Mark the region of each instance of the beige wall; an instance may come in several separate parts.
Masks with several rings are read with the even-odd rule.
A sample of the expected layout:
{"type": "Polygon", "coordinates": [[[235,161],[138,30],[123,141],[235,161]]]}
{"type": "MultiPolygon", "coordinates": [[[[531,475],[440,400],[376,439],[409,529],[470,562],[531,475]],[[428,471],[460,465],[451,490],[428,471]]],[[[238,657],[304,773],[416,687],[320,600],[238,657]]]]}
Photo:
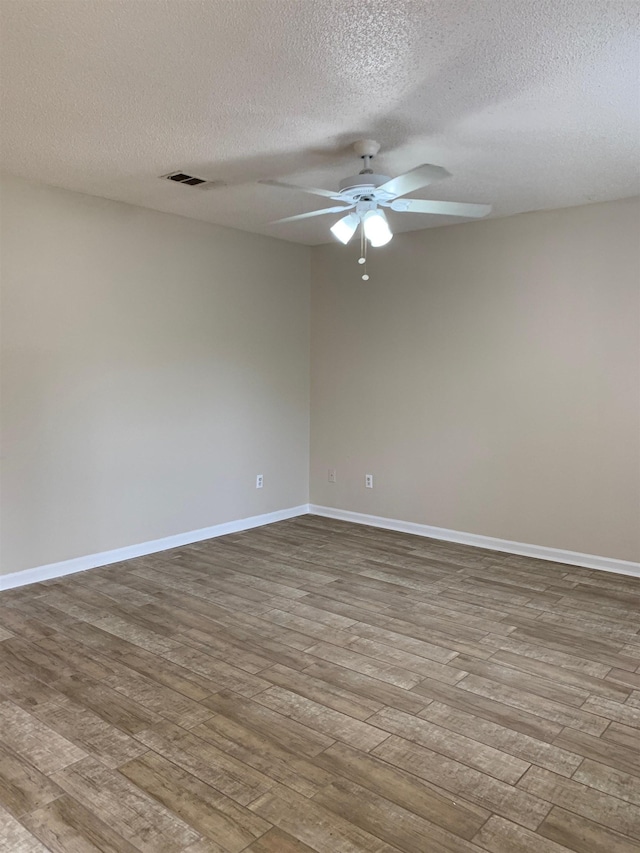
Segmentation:
{"type": "MultiPolygon", "coordinates": [[[[519,541],[629,560],[639,559],[640,424],[639,206],[631,200],[398,235],[388,248],[372,252],[369,283],[360,281],[355,248],[330,245],[313,249],[311,499],[314,503],[519,541]],[[363,488],[367,471],[375,475],[375,489],[363,488]],[[327,483],[327,468],[336,467],[338,483],[327,483]]],[[[308,498],[309,391],[308,386],[309,249],[10,178],[2,181],[2,572],[10,572],[129,545],[305,503],[308,498]],[[255,490],[255,473],[265,474],[265,489],[255,490]]]]}
{"type": "Polygon", "coordinates": [[[4,573],[121,547],[300,504],[308,500],[308,368],[309,250],[305,247],[8,178],[2,184],[2,569],[4,573]],[[255,474],[265,475],[264,490],[255,490],[255,474]]]}
{"type": "Polygon", "coordinates": [[[640,420],[639,201],[621,201],[454,226],[397,236],[387,248],[371,251],[370,282],[361,282],[356,248],[331,245],[312,250],[312,368],[311,499],[313,503],[500,538],[628,560],[640,558],[640,420]],[[374,490],[364,489],[364,474],[375,474],[374,490]],[[337,484],[327,483],[327,468],[337,468],[337,484]]]}

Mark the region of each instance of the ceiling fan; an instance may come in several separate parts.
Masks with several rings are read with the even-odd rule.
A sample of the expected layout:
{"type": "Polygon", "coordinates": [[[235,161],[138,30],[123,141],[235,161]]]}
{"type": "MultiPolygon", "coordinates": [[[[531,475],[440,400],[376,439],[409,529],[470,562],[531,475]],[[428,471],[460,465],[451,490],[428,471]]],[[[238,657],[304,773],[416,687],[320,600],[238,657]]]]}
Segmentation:
{"type": "MultiPolygon", "coordinates": [[[[442,215],[469,218],[483,217],[491,211],[491,205],[401,198],[409,193],[450,176],[447,170],[439,166],[423,164],[395,178],[373,173],[371,162],[381,147],[375,140],[359,140],[353,146],[356,154],[364,160],[364,167],[359,174],[342,180],[338,192],[310,187],[304,187],[272,180],[263,180],[261,183],[304,192],[338,201],[340,205],[279,219],[272,224],[296,221],[313,217],[350,211],[333,225],[330,230],[339,241],[347,245],[361,224],[362,255],[364,255],[367,241],[374,247],[385,245],[393,236],[383,208],[388,208],[394,211],[442,215]]],[[[361,256],[360,263],[365,263],[361,256]]]]}

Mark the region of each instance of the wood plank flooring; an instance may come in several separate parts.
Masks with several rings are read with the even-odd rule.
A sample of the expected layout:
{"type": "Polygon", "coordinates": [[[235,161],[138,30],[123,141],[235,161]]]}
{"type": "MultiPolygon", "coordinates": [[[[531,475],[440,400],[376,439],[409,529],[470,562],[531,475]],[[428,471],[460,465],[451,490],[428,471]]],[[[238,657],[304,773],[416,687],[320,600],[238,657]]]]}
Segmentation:
{"type": "Polygon", "coordinates": [[[112,853],[399,853],[638,853],[640,849],[640,579],[454,545],[310,516],[304,517],[0,594],[0,849],[9,853],[108,851],[112,853]]]}

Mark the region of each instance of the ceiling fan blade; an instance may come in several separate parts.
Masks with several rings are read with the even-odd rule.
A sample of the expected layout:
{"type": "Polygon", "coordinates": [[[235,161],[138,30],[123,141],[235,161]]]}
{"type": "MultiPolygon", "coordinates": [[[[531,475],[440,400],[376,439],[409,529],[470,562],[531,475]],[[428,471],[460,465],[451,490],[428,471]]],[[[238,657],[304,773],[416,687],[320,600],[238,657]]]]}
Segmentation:
{"type": "Polygon", "coordinates": [[[491,212],[492,207],[488,204],[460,203],[433,200],[411,199],[403,199],[390,202],[389,207],[398,212],[407,212],[453,216],[467,218],[480,218],[491,212]]]}
{"type": "Polygon", "coordinates": [[[450,173],[442,167],[429,164],[423,164],[399,176],[388,181],[377,189],[383,190],[397,197],[404,195],[450,176],[450,173]]]}
{"type": "Polygon", "coordinates": [[[269,224],[277,224],[295,221],[323,215],[341,212],[350,210],[356,205],[351,205],[347,206],[340,206],[312,211],[284,218],[270,222],[269,224]]]}
{"type": "Polygon", "coordinates": [[[279,187],[282,188],[295,190],[311,194],[329,198],[338,198],[338,193],[323,189],[318,188],[298,186],[298,185],[272,180],[262,180],[258,183],[279,187]]]}

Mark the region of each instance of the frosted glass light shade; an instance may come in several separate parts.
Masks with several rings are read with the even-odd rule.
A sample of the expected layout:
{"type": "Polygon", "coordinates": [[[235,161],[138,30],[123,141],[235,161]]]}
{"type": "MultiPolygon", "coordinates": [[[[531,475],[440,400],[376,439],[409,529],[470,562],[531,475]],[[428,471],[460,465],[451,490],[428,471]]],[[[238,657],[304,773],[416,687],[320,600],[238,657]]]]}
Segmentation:
{"type": "Polygon", "coordinates": [[[350,213],[341,219],[332,226],[330,230],[337,239],[344,244],[347,244],[353,236],[359,224],[360,220],[358,215],[354,213],[350,213]]]}
{"type": "Polygon", "coordinates": [[[363,222],[365,235],[373,247],[378,247],[384,245],[390,241],[393,235],[390,229],[384,212],[379,209],[369,211],[364,215],[363,222]]]}

